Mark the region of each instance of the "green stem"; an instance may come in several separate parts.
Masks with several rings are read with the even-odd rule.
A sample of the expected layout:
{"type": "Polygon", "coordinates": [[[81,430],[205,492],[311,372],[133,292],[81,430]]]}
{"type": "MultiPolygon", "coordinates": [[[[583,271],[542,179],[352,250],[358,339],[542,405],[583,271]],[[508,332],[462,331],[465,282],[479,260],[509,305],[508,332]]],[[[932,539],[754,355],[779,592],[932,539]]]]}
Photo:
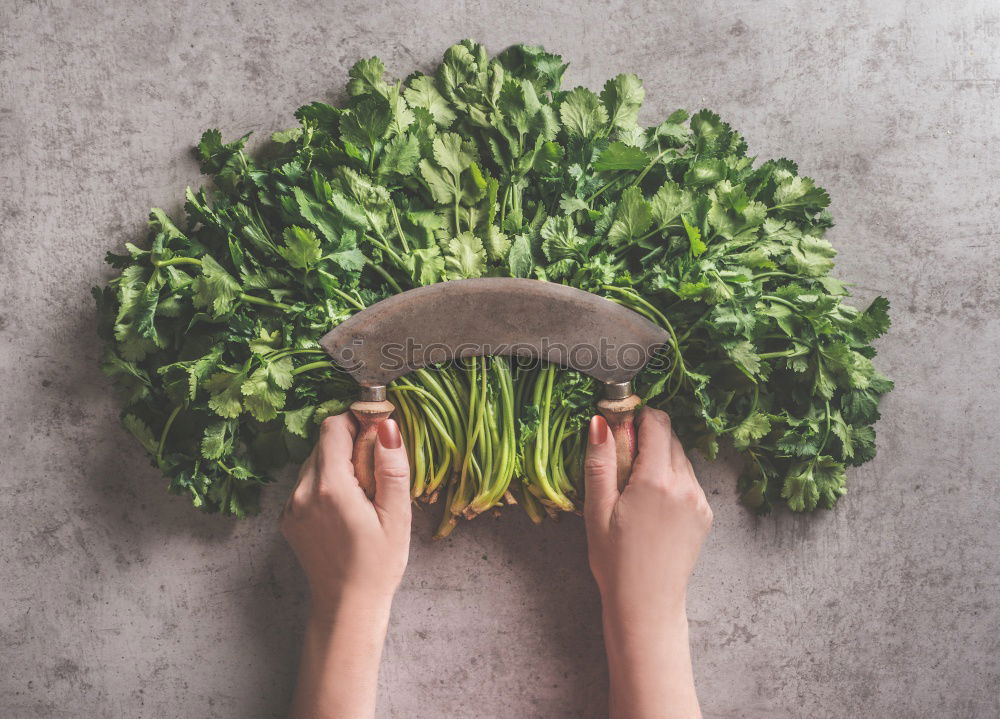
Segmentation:
{"type": "Polygon", "coordinates": [[[521,497],[521,502],[530,520],[535,524],[540,524],[544,521],[545,513],[541,505],[530,490],[529,491],[526,485],[522,484],[522,491],[519,493],[521,497]]]}
{"type": "Polygon", "coordinates": [[[412,426],[413,456],[413,469],[411,475],[411,497],[419,497],[424,491],[432,462],[425,451],[427,431],[427,426],[416,419],[416,411],[415,407],[413,411],[414,417],[412,426]]]}
{"type": "MultiPolygon", "coordinates": [[[[448,448],[454,451],[458,450],[451,435],[445,427],[441,418],[436,412],[428,411],[427,405],[421,405],[421,408],[427,418],[428,422],[435,428],[448,448]]],[[[441,414],[447,416],[437,399],[432,394],[421,388],[407,384],[400,384],[391,386],[392,392],[412,392],[422,397],[437,407],[441,414]]]]}
{"type": "Polygon", "coordinates": [[[751,279],[752,281],[769,277],[786,277],[796,279],[799,277],[793,274],[788,273],[779,271],[770,271],[753,275],[751,279]]]}
{"type": "Polygon", "coordinates": [[[549,462],[550,471],[553,482],[560,490],[565,495],[571,488],[563,468],[562,461],[563,452],[562,445],[564,437],[563,429],[569,414],[569,409],[561,408],[556,414],[548,444],[549,462]]]}
{"type": "Polygon", "coordinates": [[[533,404],[537,407],[540,413],[540,421],[535,437],[533,459],[536,477],[543,490],[547,490],[546,472],[544,458],[544,443],[548,433],[548,420],[551,407],[551,394],[546,396],[545,389],[548,384],[550,365],[540,371],[536,381],[533,404]]]}
{"type": "Polygon", "coordinates": [[[306,354],[315,354],[326,355],[326,352],[320,349],[301,349],[293,350],[283,349],[264,354],[265,359],[270,362],[285,358],[290,356],[306,354]]]}
{"type": "Polygon", "coordinates": [[[738,428],[742,422],[750,418],[757,410],[759,399],[759,385],[754,384],[753,389],[753,397],[751,407],[744,418],[744,420],[737,424],[723,430],[718,434],[726,434],[731,432],[738,428]]]}
{"type": "Polygon", "coordinates": [[[332,369],[336,366],[331,362],[323,360],[302,365],[292,370],[291,374],[295,376],[315,369],[328,368],[332,369]]]}
{"type": "Polygon", "coordinates": [[[444,384],[448,382],[447,376],[443,373],[434,373],[424,369],[419,369],[414,374],[439,401],[437,405],[450,427],[450,432],[444,432],[449,438],[455,440],[451,446],[454,452],[458,453],[458,445],[462,440],[463,436],[461,426],[460,413],[455,406],[456,395],[445,391],[442,383],[438,382],[439,377],[444,384]]]}
{"type": "Polygon", "coordinates": [[[748,453],[754,461],[757,467],[760,472],[761,478],[766,482],[768,478],[768,475],[766,471],[757,454],[753,450],[748,450],[748,453]]]}
{"type": "Polygon", "coordinates": [[[407,454],[410,464],[411,497],[419,496],[423,492],[425,478],[423,444],[420,432],[424,425],[415,420],[415,414],[416,410],[412,407],[408,398],[394,392],[393,395],[401,416],[407,454]]]}
{"type": "Polygon", "coordinates": [[[785,358],[801,356],[808,354],[810,349],[807,345],[803,345],[801,349],[792,349],[781,351],[762,353],[758,355],[760,359],[785,358]]]}
{"type": "Polygon", "coordinates": [[[670,334],[672,348],[675,354],[675,368],[679,368],[682,374],[686,374],[686,369],[680,349],[679,341],[675,331],[672,325],[660,311],[650,303],[633,291],[626,288],[622,288],[615,286],[605,285],[601,288],[607,291],[616,292],[623,295],[633,302],[648,310],[661,324],[670,334]]]}
{"type": "Polygon", "coordinates": [[[664,155],[671,151],[674,148],[667,148],[660,152],[640,173],[629,186],[634,186],[639,184],[643,180],[646,175],[664,155]]]}
{"type": "MultiPolygon", "coordinates": [[[[458,488],[456,492],[455,501],[462,505],[468,482],[469,473],[471,468],[476,437],[479,429],[478,416],[479,404],[477,400],[478,384],[477,380],[478,374],[478,359],[473,356],[471,366],[467,371],[469,382],[469,411],[466,419],[464,452],[460,471],[458,488]]],[[[456,507],[453,503],[451,512],[459,513],[464,509],[464,505],[456,507]]]]}
{"type": "Polygon", "coordinates": [[[243,301],[249,303],[284,311],[288,311],[293,308],[289,305],[260,298],[244,293],[240,293],[239,298],[243,301]]]}
{"type": "Polygon", "coordinates": [[[710,308],[705,312],[685,331],[685,333],[678,338],[678,343],[683,343],[688,338],[692,331],[698,327],[710,315],[714,308],[710,308]]]}
{"type": "Polygon", "coordinates": [[[384,238],[376,239],[368,235],[364,235],[366,240],[380,249],[390,256],[397,266],[402,267],[404,266],[403,260],[387,242],[384,238]]]}
{"type": "Polygon", "coordinates": [[[504,226],[504,220],[505,220],[507,204],[509,200],[511,189],[511,185],[508,184],[505,188],[500,211],[500,222],[499,226],[502,232],[504,226]]]}
{"type": "Polygon", "coordinates": [[[153,266],[158,268],[163,267],[187,264],[201,266],[202,262],[200,259],[188,257],[177,257],[167,260],[152,260],[153,266]]]}
{"type": "Polygon", "coordinates": [[[620,175],[612,178],[590,196],[586,198],[585,202],[589,205],[599,196],[622,178],[620,175]]]}
{"type": "Polygon", "coordinates": [[[815,457],[811,460],[814,465],[825,448],[831,431],[831,416],[829,399],[825,403],[825,429],[823,439],[815,457]]]}
{"type": "Polygon", "coordinates": [[[668,223],[657,227],[633,241],[633,244],[641,242],[658,233],[660,233],[672,228],[681,229],[682,225],[677,225],[673,223],[668,223]]]}
{"type": "Polygon", "coordinates": [[[535,397],[541,411],[541,421],[536,435],[534,461],[537,478],[540,487],[548,499],[558,507],[566,511],[571,511],[573,507],[572,503],[554,483],[554,478],[548,474],[549,441],[553,386],[555,374],[555,365],[549,365],[540,373],[539,380],[540,389],[536,387],[535,397]]]}
{"type": "Polygon", "coordinates": [[[330,290],[357,309],[362,311],[366,309],[366,306],[348,294],[336,288],[331,287],[330,290]]]}
{"type": "Polygon", "coordinates": [[[369,260],[368,259],[367,264],[386,280],[395,291],[397,293],[402,293],[403,290],[395,279],[380,265],[369,260]]]}
{"type": "Polygon", "coordinates": [[[516,442],[513,413],[513,396],[509,366],[506,359],[500,358],[499,363],[498,374],[503,425],[501,430],[503,443],[502,442],[501,467],[498,473],[498,483],[494,492],[495,502],[506,492],[512,478],[516,451],[516,442]]]}
{"type": "Polygon", "coordinates": [[[160,436],[157,451],[156,459],[158,464],[162,461],[162,457],[165,446],[166,439],[170,429],[175,419],[183,407],[180,405],[176,405],[173,409],[171,413],[168,417],[160,436]]]}
{"type": "Polygon", "coordinates": [[[798,307],[791,302],[782,298],[771,295],[762,295],[760,299],[775,302],[784,305],[798,312],[798,307]]]}
{"type": "Polygon", "coordinates": [[[398,214],[394,203],[390,201],[390,209],[396,230],[403,248],[404,252],[408,254],[410,250],[406,237],[402,229],[398,214]]]}
{"type": "Polygon", "coordinates": [[[480,437],[482,464],[483,469],[481,481],[476,494],[480,494],[487,491],[494,472],[495,462],[495,449],[498,439],[495,423],[496,413],[496,408],[488,390],[489,380],[489,374],[487,368],[488,358],[483,357],[481,384],[482,395],[481,400],[482,408],[480,422],[482,426],[480,437]]]}

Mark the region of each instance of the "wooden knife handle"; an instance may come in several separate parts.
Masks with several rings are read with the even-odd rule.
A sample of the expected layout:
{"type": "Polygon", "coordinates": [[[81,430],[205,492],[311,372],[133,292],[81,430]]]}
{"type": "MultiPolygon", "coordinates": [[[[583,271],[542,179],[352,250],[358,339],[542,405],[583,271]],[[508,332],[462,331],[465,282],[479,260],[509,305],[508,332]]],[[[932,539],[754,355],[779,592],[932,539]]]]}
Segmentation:
{"type": "Polygon", "coordinates": [[[359,484],[369,498],[374,496],[375,486],[374,463],[374,451],[378,428],[381,423],[391,415],[394,410],[394,405],[386,400],[380,401],[355,401],[350,408],[359,425],[354,445],[352,459],[356,478],[359,484]]]}
{"type": "Polygon", "coordinates": [[[622,399],[603,399],[597,402],[598,409],[607,422],[612,433],[616,448],[617,479],[619,491],[623,490],[628,481],[637,451],[637,444],[634,417],[636,408],[642,403],[638,395],[633,394],[622,399]]]}

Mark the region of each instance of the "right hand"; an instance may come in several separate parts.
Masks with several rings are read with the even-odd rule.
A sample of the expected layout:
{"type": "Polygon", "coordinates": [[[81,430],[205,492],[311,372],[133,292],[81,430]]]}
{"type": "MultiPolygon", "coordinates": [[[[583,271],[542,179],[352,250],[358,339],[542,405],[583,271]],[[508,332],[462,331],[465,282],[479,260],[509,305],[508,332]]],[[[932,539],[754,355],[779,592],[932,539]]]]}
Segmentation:
{"type": "Polygon", "coordinates": [[[647,407],[639,413],[637,430],[638,450],[629,481],[622,492],[617,490],[615,444],[606,421],[599,415],[592,418],[585,466],[586,490],[584,510],[590,565],[606,608],[627,624],[654,622],[684,613],[688,581],[712,522],[712,511],[666,413],[647,407]]]}

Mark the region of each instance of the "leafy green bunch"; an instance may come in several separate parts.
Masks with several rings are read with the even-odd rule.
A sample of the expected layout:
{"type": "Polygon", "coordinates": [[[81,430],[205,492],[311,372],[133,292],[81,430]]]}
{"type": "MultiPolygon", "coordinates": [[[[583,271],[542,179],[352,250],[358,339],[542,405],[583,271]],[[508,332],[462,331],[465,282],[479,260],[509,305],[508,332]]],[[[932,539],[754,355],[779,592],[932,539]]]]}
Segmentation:
{"type": "MultiPolygon", "coordinates": [[[[149,244],[107,258],[120,273],[96,295],[108,348],[102,365],[126,398],[122,418],[178,492],[203,509],[241,516],[256,509],[258,492],[274,469],[305,456],[323,418],[347,409],[357,388],[319,349],[317,339],[344,319],[385,297],[421,285],[471,277],[512,276],[569,284],[626,306],[664,327],[672,338],[663,356],[636,380],[645,402],[669,411],[686,445],[714,458],[725,441],[748,458],[738,486],[743,503],[760,513],[783,501],[795,512],[832,506],[845,491],[845,468],[873,458],[879,398],[893,385],[874,368],[872,342],[889,328],[888,301],[879,297],[863,312],[845,303],[846,287],[830,275],[835,251],[823,235],[831,225],[828,194],[784,159],[755,163],[742,137],[710,111],[678,112],[648,128],[637,122],[645,91],[635,74],[617,75],[598,92],[560,87],[567,64],[538,47],[514,46],[493,58],[475,41],[449,47],[437,72],[390,80],[377,57],[353,65],[343,108],[317,102],[297,109],[298,128],[273,134],[269,156],[255,161],[243,150],[247,137],[226,143],[216,129],[204,133],[196,153],[215,189],[187,192],[183,223],[153,209],[149,244]]],[[[580,507],[584,424],[593,410],[593,381],[555,366],[523,368],[497,356],[412,372],[389,387],[412,464],[412,494],[423,502],[443,499],[442,536],[465,517],[520,503],[534,520],[580,507]]]]}

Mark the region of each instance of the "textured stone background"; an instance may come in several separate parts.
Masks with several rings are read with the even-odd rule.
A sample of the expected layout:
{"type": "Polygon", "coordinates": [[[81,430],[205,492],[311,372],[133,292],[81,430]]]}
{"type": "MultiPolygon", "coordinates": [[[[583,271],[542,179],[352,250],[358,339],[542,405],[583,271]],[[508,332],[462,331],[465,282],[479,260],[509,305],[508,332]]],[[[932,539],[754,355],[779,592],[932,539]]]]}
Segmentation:
{"type": "MultiPolygon", "coordinates": [[[[354,59],[378,53],[396,75],[430,67],[451,42],[472,35],[496,51],[518,40],[540,43],[572,60],[567,82],[595,87],[619,71],[638,71],[646,80],[649,122],[678,107],[713,107],[746,134],[753,153],[792,157],[834,197],[840,276],[854,283],[860,303],[882,292],[893,301],[895,329],[881,344],[879,365],[899,383],[884,407],[878,460],[851,475],[851,491],[834,513],[754,519],[735,504],[733,466],[697,466],[718,518],[695,577],[690,603],[696,671],[707,717],[997,717],[1000,713],[1000,543],[997,500],[1000,206],[1000,7],[991,0],[939,3],[926,0],[623,2],[305,2],[42,2],[0,1],[0,576],[0,716],[12,719],[63,717],[273,717],[281,715],[294,677],[304,585],[273,520],[288,485],[271,490],[263,517],[240,523],[197,514],[181,499],[168,497],[136,445],[116,424],[116,406],[98,369],[89,287],[106,277],[103,252],[141,237],[150,205],[177,211],[183,187],[200,181],[188,149],[206,126],[262,136],[292,124],[291,110],[308,99],[335,98],[354,59]]],[[[443,543],[428,542],[432,517],[417,517],[410,568],[395,605],[381,681],[380,717],[603,717],[606,691],[597,599],[588,574],[579,520],[533,529],[519,517],[474,522],[443,543]]]]}

